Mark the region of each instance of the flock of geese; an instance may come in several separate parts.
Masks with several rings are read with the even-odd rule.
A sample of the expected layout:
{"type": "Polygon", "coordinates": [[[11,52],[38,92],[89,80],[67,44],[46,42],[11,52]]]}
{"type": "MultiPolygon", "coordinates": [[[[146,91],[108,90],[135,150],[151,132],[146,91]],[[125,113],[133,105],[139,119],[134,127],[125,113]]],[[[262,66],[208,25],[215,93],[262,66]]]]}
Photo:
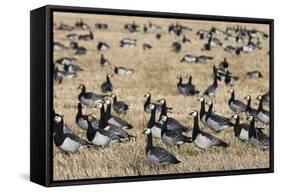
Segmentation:
{"type": "MultiPolygon", "coordinates": [[[[187,144],[194,145],[198,148],[205,151],[213,147],[230,147],[229,143],[217,137],[213,134],[205,132],[200,128],[200,123],[214,132],[219,132],[233,128],[233,135],[243,142],[248,142],[251,146],[266,150],[270,148],[270,138],[264,132],[262,127],[256,127],[256,121],[266,125],[270,124],[270,113],[264,107],[264,103],[270,103],[270,91],[257,97],[259,104],[257,110],[251,106],[251,96],[247,95],[244,102],[235,98],[234,83],[239,80],[239,76],[233,76],[229,69],[229,63],[225,57],[222,62],[212,68],[213,83],[203,91],[198,90],[192,82],[192,74],[185,77],[178,75],[178,83],[175,85],[179,94],[192,97],[201,94],[199,98],[200,107],[198,111],[194,110],[186,114],[193,117],[193,125],[187,126],[167,115],[173,111],[172,107],[168,106],[165,97],[153,102],[150,93],[146,93],[143,108],[145,113],[151,115],[143,132],[146,136],[146,157],[149,163],[157,165],[177,164],[181,162],[170,152],[170,148],[187,144]],[[231,119],[213,111],[213,102],[205,99],[207,95],[215,98],[219,91],[219,80],[230,86],[229,93],[228,106],[234,113],[231,119]],[[153,144],[154,139],[161,140],[166,148],[158,147],[153,144]],[[247,115],[246,122],[240,123],[240,117],[243,113],[247,115]],[[187,136],[191,131],[191,137],[187,136]]],[[[126,115],[130,105],[120,100],[114,92],[114,87],[111,80],[112,74],[106,74],[105,81],[100,84],[101,94],[87,90],[85,85],[81,83],[79,87],[80,92],[78,96],[77,113],[75,119],[76,123],[85,133],[85,138],[78,137],[74,132],[64,121],[64,116],[53,111],[53,135],[55,145],[65,153],[74,153],[82,149],[91,147],[98,148],[103,148],[115,143],[120,143],[133,140],[137,137],[128,133],[127,129],[133,129],[135,126],[121,118],[121,114],[126,115]],[[99,109],[100,117],[95,117],[91,114],[83,114],[83,107],[99,109]]],[[[66,79],[72,79],[85,70],[76,63],[80,56],[86,54],[89,50],[80,45],[80,41],[90,41],[94,40],[93,28],[81,19],[72,26],[61,22],[58,27],[55,23],[56,30],[71,32],[65,36],[70,42],[69,47],[57,41],[53,43],[53,51],[60,51],[74,49],[76,57],[62,57],[54,62],[54,80],[60,84],[66,79]],[[89,31],[88,34],[79,35],[72,32],[76,28],[89,31]]],[[[223,47],[223,42],[216,36],[222,36],[225,40],[236,42],[236,47],[229,45],[224,46],[224,51],[239,55],[249,53],[261,48],[261,39],[266,40],[269,36],[261,31],[237,27],[228,27],[224,30],[213,27],[209,30],[199,30],[196,34],[201,40],[207,40],[202,47],[201,51],[210,51],[219,47],[223,47]]],[[[99,41],[96,47],[100,54],[100,67],[112,66],[114,75],[132,75],[136,72],[132,69],[121,66],[113,66],[109,60],[103,54],[111,48],[106,42],[99,41]]],[[[193,31],[188,27],[175,23],[168,27],[169,34],[182,37],[180,41],[172,42],[171,51],[180,52],[185,43],[193,43],[184,35],[184,31],[193,31]]],[[[124,29],[131,33],[150,33],[163,27],[150,22],[142,27],[134,22],[124,24],[124,29]]],[[[180,62],[204,64],[208,63],[213,57],[202,55],[197,56],[188,54],[183,56],[180,62]]],[[[126,47],[130,48],[138,46],[137,39],[126,37],[120,41],[120,48],[126,47]]],[[[244,73],[245,77],[252,78],[264,78],[261,72],[255,70],[244,73]]],[[[105,23],[96,23],[94,29],[99,30],[107,30],[110,26],[105,23]]],[[[142,47],[145,51],[154,47],[148,43],[144,43],[142,47]]],[[[155,38],[161,40],[163,34],[157,33],[155,38]]]]}

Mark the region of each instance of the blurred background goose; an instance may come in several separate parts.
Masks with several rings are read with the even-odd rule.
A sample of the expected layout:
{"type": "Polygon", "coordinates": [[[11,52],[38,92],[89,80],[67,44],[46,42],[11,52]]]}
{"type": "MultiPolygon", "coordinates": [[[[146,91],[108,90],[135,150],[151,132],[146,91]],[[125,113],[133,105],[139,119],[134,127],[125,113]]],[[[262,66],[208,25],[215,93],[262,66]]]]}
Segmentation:
{"type": "Polygon", "coordinates": [[[103,53],[101,53],[100,64],[102,67],[108,66],[111,65],[111,64],[108,59],[105,58],[103,53]]]}
{"type": "Polygon", "coordinates": [[[131,69],[124,67],[118,67],[114,66],[114,73],[120,75],[130,75],[134,73],[134,71],[135,70],[131,69]]]}
{"type": "Polygon", "coordinates": [[[113,90],[113,86],[111,82],[110,77],[112,77],[112,75],[111,74],[107,74],[106,77],[106,81],[105,82],[101,84],[101,89],[103,93],[110,92],[114,91],[113,90]]]}
{"type": "Polygon", "coordinates": [[[192,77],[193,76],[189,75],[189,79],[188,83],[183,84],[182,81],[182,76],[178,76],[179,81],[177,85],[177,86],[179,93],[185,96],[192,96],[199,93],[199,92],[192,83],[192,77]]]}

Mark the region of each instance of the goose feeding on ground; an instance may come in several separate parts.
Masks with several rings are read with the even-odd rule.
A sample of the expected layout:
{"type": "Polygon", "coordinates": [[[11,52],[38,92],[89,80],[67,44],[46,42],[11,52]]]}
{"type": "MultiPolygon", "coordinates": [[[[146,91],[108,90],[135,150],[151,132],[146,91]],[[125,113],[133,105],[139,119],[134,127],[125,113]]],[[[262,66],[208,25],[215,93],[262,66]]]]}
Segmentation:
{"type": "Polygon", "coordinates": [[[213,130],[217,132],[224,130],[233,126],[233,124],[230,119],[220,115],[214,113],[213,110],[213,102],[211,101],[206,102],[206,103],[209,107],[208,111],[206,113],[206,123],[207,127],[208,127],[213,130]]]}
{"type": "Polygon", "coordinates": [[[130,106],[123,101],[117,101],[117,97],[116,94],[113,93],[111,96],[113,99],[113,108],[116,113],[121,114],[126,114],[127,110],[128,112],[129,107],[130,106]]]}
{"type": "Polygon", "coordinates": [[[246,73],[246,77],[251,78],[263,78],[263,76],[260,71],[254,70],[256,71],[250,71],[246,73]]]}
{"type": "Polygon", "coordinates": [[[186,96],[192,96],[199,93],[199,92],[192,83],[192,77],[193,76],[189,75],[189,79],[188,83],[183,84],[182,81],[182,76],[180,76],[178,77],[179,81],[177,84],[178,92],[183,95],[186,96]]]}
{"type": "Polygon", "coordinates": [[[93,35],[92,31],[89,31],[89,34],[79,35],[79,40],[90,41],[94,39],[94,35],[93,35]]]}
{"type": "Polygon", "coordinates": [[[231,96],[228,101],[228,104],[231,110],[237,113],[241,112],[245,112],[247,107],[243,102],[235,99],[235,94],[233,89],[232,88],[229,92],[231,93],[231,96]]]}
{"type": "Polygon", "coordinates": [[[136,45],[136,39],[128,38],[125,38],[121,39],[120,43],[120,47],[128,47],[129,48],[137,46],[136,45]]]}
{"type": "Polygon", "coordinates": [[[196,56],[187,54],[188,55],[186,55],[182,58],[180,62],[182,62],[193,63],[197,61],[197,57],[196,56]]]}
{"type": "Polygon", "coordinates": [[[201,55],[197,57],[196,62],[197,62],[205,64],[209,62],[209,61],[213,59],[213,57],[209,56],[201,55]]]}
{"type": "Polygon", "coordinates": [[[64,71],[70,73],[76,73],[82,71],[84,70],[78,65],[74,64],[73,64],[64,64],[64,71]]]}
{"type": "Polygon", "coordinates": [[[107,106],[106,111],[106,121],[110,124],[114,125],[121,128],[125,130],[126,129],[130,129],[134,127],[131,124],[117,116],[111,114],[111,101],[107,99],[105,99],[104,102],[107,106]]]}
{"type": "Polygon", "coordinates": [[[79,36],[75,33],[70,33],[72,34],[68,34],[67,33],[66,38],[71,41],[75,41],[79,40],[79,36]]]}
{"type": "Polygon", "coordinates": [[[142,47],[144,51],[145,50],[150,49],[153,47],[151,45],[147,43],[143,43],[142,47]]]}
{"type": "Polygon", "coordinates": [[[89,147],[90,145],[88,142],[82,139],[73,133],[66,133],[63,131],[64,123],[63,116],[59,115],[60,114],[55,114],[54,118],[54,122],[56,129],[56,131],[54,137],[54,141],[56,146],[61,150],[65,152],[70,152],[72,153],[80,150],[86,147],[89,147]]]}
{"type": "Polygon", "coordinates": [[[263,101],[262,96],[258,96],[257,99],[258,101],[259,99],[259,106],[258,106],[256,118],[260,121],[266,124],[269,124],[270,120],[270,115],[269,111],[268,111],[264,109],[263,108],[263,101]]]}
{"type": "MultiPolygon", "coordinates": [[[[155,116],[151,115],[150,120],[149,120],[148,124],[148,128],[146,128],[144,132],[147,136],[146,147],[146,157],[149,163],[150,163],[157,166],[161,165],[176,164],[180,163],[180,161],[168,151],[160,147],[154,147],[153,144],[152,133],[151,128],[154,124],[155,120],[155,116]]],[[[154,113],[155,115],[155,110],[156,110],[155,106],[152,104],[150,104],[151,112],[151,114],[154,113]]]]}
{"type": "Polygon", "coordinates": [[[110,79],[112,76],[111,74],[107,74],[106,77],[106,81],[105,82],[101,84],[101,89],[103,93],[110,92],[114,91],[113,90],[113,86],[110,79]]]}
{"type": "Polygon", "coordinates": [[[78,46],[78,43],[76,42],[71,42],[70,44],[71,48],[75,50],[75,52],[76,50],[75,55],[82,55],[86,54],[87,50],[85,47],[78,46]]]}
{"type": "Polygon", "coordinates": [[[269,136],[264,133],[260,130],[257,130],[255,126],[255,118],[252,116],[248,116],[247,119],[250,123],[249,132],[249,141],[252,146],[265,150],[270,148],[270,141],[269,136]]]}
{"type": "Polygon", "coordinates": [[[192,138],[194,145],[200,149],[207,150],[212,147],[214,146],[223,147],[228,147],[228,144],[223,141],[208,133],[204,132],[200,130],[199,125],[198,113],[197,111],[193,111],[189,114],[193,116],[193,127],[192,138]]]}
{"type": "Polygon", "coordinates": [[[66,31],[71,31],[75,28],[74,27],[67,24],[61,23],[60,24],[57,28],[57,30],[66,31]]]}
{"type": "Polygon", "coordinates": [[[53,51],[62,51],[63,50],[68,48],[63,44],[58,42],[53,42],[53,51]]]}
{"type": "Polygon", "coordinates": [[[249,95],[245,97],[245,100],[247,100],[246,110],[246,114],[248,115],[252,115],[252,116],[256,117],[257,113],[257,110],[252,108],[251,105],[251,96],[249,95]]]}
{"type": "Polygon", "coordinates": [[[120,75],[130,75],[134,73],[134,70],[129,68],[123,67],[118,67],[114,66],[114,73],[120,75]]]}
{"type": "Polygon", "coordinates": [[[90,107],[95,105],[99,102],[101,102],[106,95],[100,95],[93,92],[86,92],[86,86],[83,84],[79,84],[81,85],[77,88],[80,89],[81,89],[81,91],[79,95],[78,94],[78,98],[81,104],[85,105],[90,107]]]}
{"type": "Polygon", "coordinates": [[[161,132],[161,138],[164,143],[168,146],[175,146],[175,145],[179,147],[181,145],[187,143],[192,143],[192,138],[186,136],[181,133],[183,132],[174,130],[169,130],[167,127],[168,121],[168,117],[164,115],[163,114],[160,118],[160,121],[163,122],[163,126],[161,132]]]}

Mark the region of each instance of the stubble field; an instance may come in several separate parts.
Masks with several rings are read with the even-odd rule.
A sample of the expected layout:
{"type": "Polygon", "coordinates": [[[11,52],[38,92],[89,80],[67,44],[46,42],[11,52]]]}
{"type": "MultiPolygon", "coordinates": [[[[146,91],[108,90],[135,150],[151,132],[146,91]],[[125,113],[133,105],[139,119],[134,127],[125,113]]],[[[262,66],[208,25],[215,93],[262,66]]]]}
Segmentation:
{"type": "MultiPolygon", "coordinates": [[[[98,178],[181,173],[264,168],[269,168],[269,151],[263,151],[252,147],[248,144],[242,142],[235,138],[232,128],[215,134],[208,128],[201,125],[201,129],[216,135],[231,145],[226,149],[214,148],[205,152],[201,151],[192,144],[184,144],[180,149],[176,148],[169,149],[182,163],[158,168],[149,165],[146,160],[145,155],[146,136],[141,133],[146,126],[150,115],[143,112],[144,94],[150,91],[153,101],[165,97],[169,106],[173,107],[173,113],[169,115],[191,127],[193,119],[188,115],[192,110],[199,110],[200,105],[197,100],[201,94],[212,82],[212,66],[217,65],[226,57],[230,64],[230,71],[239,78],[234,87],[237,99],[241,100],[248,95],[252,96],[253,107],[257,108],[256,97],[268,91],[269,87],[269,57],[267,53],[269,49],[269,40],[262,40],[262,50],[256,50],[251,53],[239,56],[224,52],[223,48],[215,48],[211,51],[201,51],[202,46],[208,40],[199,40],[195,33],[200,29],[209,30],[213,25],[223,30],[228,26],[236,26],[238,23],[209,22],[203,21],[182,20],[116,16],[62,13],[54,13],[54,21],[57,25],[61,22],[72,25],[81,18],[91,26],[98,22],[108,23],[109,29],[105,30],[93,30],[94,36],[94,41],[78,41],[79,45],[86,47],[88,50],[87,54],[79,57],[77,63],[84,69],[75,79],[65,80],[61,85],[54,83],[54,108],[56,112],[64,115],[65,123],[71,127],[77,135],[86,139],[86,132],[79,128],[75,121],[78,101],[77,97],[81,91],[77,87],[82,83],[86,85],[88,91],[101,93],[100,86],[104,81],[107,73],[113,73],[111,67],[102,68],[99,63],[100,55],[96,48],[98,41],[103,41],[110,45],[110,49],[103,54],[115,66],[122,66],[135,69],[135,74],[128,76],[120,76],[116,75],[112,78],[113,90],[117,97],[130,105],[128,114],[121,116],[135,127],[127,132],[137,136],[135,140],[118,144],[113,144],[106,148],[98,150],[93,148],[82,150],[78,153],[70,154],[63,153],[54,144],[53,157],[53,180],[60,180],[98,178]],[[170,24],[177,22],[192,28],[192,32],[183,32],[192,42],[184,44],[180,53],[173,53],[170,44],[183,38],[168,34],[167,28],[170,24]],[[193,83],[200,92],[196,97],[184,97],[177,92],[177,75],[185,76],[190,73],[193,77],[193,83]],[[123,28],[124,24],[134,21],[141,26],[149,21],[163,27],[157,31],[146,34],[142,32],[136,33],[130,33],[123,28]],[[215,58],[207,64],[195,64],[179,63],[184,54],[207,55],[215,58]],[[125,37],[137,38],[137,46],[133,48],[119,48],[119,41],[125,37]],[[250,79],[245,77],[245,72],[259,69],[263,75],[262,79],[250,79]],[[142,43],[149,43],[153,48],[149,50],[142,50],[142,43]],[[162,37],[159,41],[155,37],[156,33],[161,33],[162,37]]],[[[230,96],[228,92],[230,87],[219,81],[220,90],[216,98],[206,97],[206,100],[213,100],[216,113],[222,114],[227,117],[231,117],[233,113],[229,108],[227,102],[230,96]]],[[[76,29],[71,32],[66,32],[54,30],[54,40],[69,46],[69,41],[65,36],[70,33],[87,34],[87,30],[76,29]]],[[[54,52],[54,61],[64,56],[74,56],[74,50],[69,49],[59,52],[54,52]]],[[[257,29],[269,33],[269,25],[239,24],[238,25],[257,29]]],[[[99,117],[99,110],[94,108],[83,108],[83,113],[99,117]]],[[[224,37],[216,36],[226,45],[236,45],[230,41],[225,41],[224,37]]],[[[154,145],[165,147],[162,142],[154,139],[154,145]]],[[[269,134],[269,126],[258,124],[265,128],[265,132],[269,134]]],[[[240,116],[245,123],[245,114],[240,116]]]]}

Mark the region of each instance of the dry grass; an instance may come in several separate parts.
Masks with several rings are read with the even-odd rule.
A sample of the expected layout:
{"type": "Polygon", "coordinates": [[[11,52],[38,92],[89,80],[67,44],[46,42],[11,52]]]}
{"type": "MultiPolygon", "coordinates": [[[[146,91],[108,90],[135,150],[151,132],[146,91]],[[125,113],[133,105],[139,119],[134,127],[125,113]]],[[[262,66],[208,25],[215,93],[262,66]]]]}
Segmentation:
{"type": "MultiPolygon", "coordinates": [[[[54,108],[59,113],[64,114],[66,123],[82,138],[86,138],[85,131],[81,130],[75,123],[76,107],[78,101],[77,97],[80,91],[76,88],[83,82],[89,91],[100,92],[100,84],[105,81],[105,75],[113,70],[109,68],[102,68],[99,64],[100,55],[96,49],[96,45],[99,40],[107,42],[112,48],[104,55],[116,66],[123,66],[135,69],[135,75],[125,77],[115,76],[112,80],[114,87],[114,91],[120,99],[130,104],[130,110],[124,118],[134,125],[134,129],[128,131],[137,136],[137,140],[124,143],[112,145],[103,150],[89,149],[83,150],[78,153],[66,155],[54,146],[54,172],[53,179],[58,180],[96,178],[124,176],[148,175],[174,173],[203,172],[209,171],[265,168],[269,167],[269,152],[259,150],[239,141],[235,138],[232,129],[216,134],[217,136],[230,143],[230,147],[226,149],[212,149],[204,153],[191,144],[187,144],[178,149],[173,147],[172,151],[182,163],[160,168],[151,167],[146,161],[145,154],[145,136],[140,133],[146,127],[149,116],[143,112],[144,94],[150,91],[154,100],[162,97],[166,98],[169,106],[174,108],[172,116],[187,125],[192,125],[192,118],[187,115],[193,109],[199,110],[198,96],[192,97],[184,97],[178,94],[176,86],[178,75],[193,74],[193,84],[202,92],[212,83],[212,65],[217,65],[226,56],[230,63],[230,71],[241,78],[235,85],[236,97],[241,100],[248,94],[252,96],[255,107],[257,107],[256,97],[266,92],[269,86],[269,57],[266,53],[270,47],[268,41],[262,41],[263,50],[257,50],[252,53],[238,56],[224,52],[222,48],[218,48],[210,52],[199,51],[206,40],[199,40],[195,34],[198,29],[209,29],[213,26],[224,29],[229,25],[236,25],[235,23],[211,22],[184,20],[178,21],[182,24],[193,28],[193,32],[185,32],[186,36],[191,39],[192,44],[184,44],[182,51],[178,54],[171,51],[170,45],[179,38],[167,34],[167,26],[177,20],[165,20],[161,19],[102,16],[98,15],[55,13],[54,20],[58,25],[61,21],[73,25],[80,18],[92,26],[97,22],[104,22],[109,24],[109,29],[105,32],[94,30],[95,41],[87,42],[80,41],[79,44],[84,46],[90,50],[86,55],[79,58],[78,62],[85,71],[80,73],[77,78],[64,81],[62,85],[54,85],[55,96],[54,101],[54,108]],[[163,36],[162,40],[156,40],[155,33],[147,34],[140,33],[132,34],[123,29],[124,24],[133,20],[139,24],[152,22],[162,26],[160,31],[163,36]],[[192,54],[199,55],[203,54],[213,56],[214,60],[207,65],[179,63],[179,60],[186,54],[192,54]],[[132,37],[137,39],[137,48],[119,48],[119,40],[124,37],[132,37]],[[260,70],[265,77],[261,80],[252,80],[244,77],[245,71],[260,70]],[[141,46],[144,41],[154,46],[151,50],[143,51],[141,46]]],[[[226,116],[230,116],[234,113],[228,108],[227,101],[229,97],[228,88],[221,83],[219,93],[214,100],[215,111],[226,116]]],[[[69,32],[54,31],[54,39],[68,45],[65,35],[69,32]]],[[[250,28],[255,28],[269,33],[269,25],[238,24],[250,28]]],[[[74,56],[74,51],[69,50],[61,52],[54,52],[54,60],[64,56],[74,56]]],[[[99,111],[95,109],[83,109],[85,113],[90,113],[99,118],[99,111]]],[[[164,146],[160,141],[154,141],[155,145],[164,146]]],[[[89,33],[86,31],[74,30],[78,33],[89,33]]],[[[210,132],[210,130],[201,126],[205,131],[210,132]]],[[[267,134],[270,128],[260,125],[266,128],[267,134]]],[[[245,121],[244,114],[241,121],[245,121]]]]}

